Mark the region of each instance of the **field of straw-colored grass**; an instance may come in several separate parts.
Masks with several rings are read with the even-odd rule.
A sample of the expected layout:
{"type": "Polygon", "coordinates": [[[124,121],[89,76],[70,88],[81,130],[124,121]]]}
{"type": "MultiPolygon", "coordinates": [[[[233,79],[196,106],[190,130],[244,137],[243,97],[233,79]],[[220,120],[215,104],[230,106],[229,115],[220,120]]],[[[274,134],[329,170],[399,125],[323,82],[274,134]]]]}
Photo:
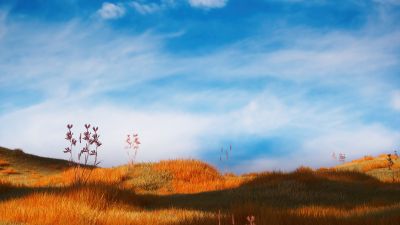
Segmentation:
{"type": "MultiPolygon", "coordinates": [[[[143,163],[112,168],[100,168],[68,166],[61,162],[50,160],[49,166],[32,156],[37,161],[30,166],[24,157],[24,167],[17,165],[18,159],[10,157],[1,158],[9,163],[6,168],[13,168],[18,174],[0,174],[0,224],[31,224],[44,225],[51,224],[70,225],[87,224],[91,225],[104,224],[151,224],[184,225],[217,224],[226,225],[235,223],[242,225],[247,223],[246,217],[254,214],[257,225],[311,225],[318,224],[341,225],[400,225],[400,183],[383,182],[358,170],[323,168],[318,170],[302,167],[290,173],[276,172],[253,173],[244,175],[222,174],[214,167],[198,160],[168,160],[155,163],[143,163]]],[[[363,168],[365,163],[376,162],[375,158],[357,161],[359,168],[363,168]]],[[[381,171],[386,168],[378,168],[367,172],[381,171]]],[[[357,166],[351,161],[350,166],[357,166]]]]}
{"type": "Polygon", "coordinates": [[[199,161],[191,160],[173,160],[156,163],[139,164],[132,167],[121,167],[105,169],[99,168],[72,168],[59,174],[40,178],[33,185],[15,184],[4,181],[0,182],[0,221],[5,223],[34,224],[150,224],[190,224],[194,225],[205,224],[218,224],[218,211],[221,211],[220,224],[232,224],[232,216],[237,224],[245,224],[247,215],[255,215],[257,225],[270,224],[282,225],[287,224],[347,224],[351,225],[366,224],[400,224],[400,185],[381,182],[369,176],[357,172],[328,170],[314,171],[308,168],[300,168],[292,173],[270,172],[243,176],[221,175],[215,168],[199,161]],[[89,178],[82,180],[75,180],[83,174],[90,174],[89,178]],[[148,186],[140,182],[152,180],[153,184],[148,186]],[[134,186],[139,182],[139,187],[134,186]]]}

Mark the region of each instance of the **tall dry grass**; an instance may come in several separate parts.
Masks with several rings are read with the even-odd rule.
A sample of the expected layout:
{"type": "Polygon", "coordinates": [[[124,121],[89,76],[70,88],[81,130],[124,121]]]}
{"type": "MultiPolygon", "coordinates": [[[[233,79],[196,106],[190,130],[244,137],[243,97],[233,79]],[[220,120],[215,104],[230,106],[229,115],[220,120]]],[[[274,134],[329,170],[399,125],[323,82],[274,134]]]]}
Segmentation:
{"type": "Polygon", "coordinates": [[[127,190],[119,189],[112,186],[100,185],[86,185],[84,186],[72,186],[67,188],[57,189],[52,189],[45,191],[35,191],[22,197],[10,199],[6,201],[0,202],[0,221],[31,224],[37,225],[58,224],[62,225],[101,224],[168,224],[176,224],[179,222],[194,220],[199,217],[213,216],[209,213],[191,210],[169,209],[164,209],[148,211],[141,208],[137,198],[134,193],[127,190]]]}
{"type": "Polygon", "coordinates": [[[4,168],[6,169],[0,170],[0,173],[2,173],[6,175],[15,175],[20,173],[13,168],[4,168]]]}
{"type": "Polygon", "coordinates": [[[372,170],[384,168],[388,168],[389,163],[388,162],[387,160],[376,160],[374,161],[373,161],[366,163],[363,164],[361,169],[363,172],[367,172],[372,170]]]}
{"type": "Polygon", "coordinates": [[[10,166],[10,164],[7,160],[1,159],[0,160],[0,167],[5,167],[10,166]]]}
{"type": "Polygon", "coordinates": [[[117,185],[126,179],[129,170],[125,167],[111,168],[98,168],[72,167],[58,174],[45,177],[39,179],[33,184],[36,186],[66,186],[84,184],[100,184],[117,185]]]}
{"type": "Polygon", "coordinates": [[[224,176],[221,175],[216,168],[209,165],[201,161],[197,160],[165,160],[158,163],[154,164],[154,170],[161,171],[170,173],[172,177],[172,184],[174,193],[197,193],[201,192],[210,191],[220,190],[237,187],[243,183],[246,179],[232,175],[224,176]]]}
{"type": "Polygon", "coordinates": [[[328,169],[314,171],[306,167],[302,167],[290,173],[276,172],[255,173],[244,176],[223,176],[213,167],[197,160],[170,160],[143,165],[136,165],[131,172],[125,167],[104,169],[100,168],[81,168],[80,172],[91,175],[87,182],[82,183],[76,182],[76,171],[70,169],[58,175],[39,178],[36,184],[23,186],[0,180],[0,222],[31,224],[66,224],[70,225],[81,224],[156,224],[184,225],[217,224],[218,210],[221,209],[221,225],[231,224],[233,214],[236,224],[245,224],[247,215],[255,215],[257,225],[292,225],[320,224],[339,225],[361,225],[400,224],[400,184],[383,183],[367,175],[352,171],[339,171],[328,169]],[[134,192],[135,188],[127,184],[140,177],[144,186],[153,179],[160,179],[149,186],[157,186],[153,192],[146,193],[134,192]],[[170,192],[163,192],[163,186],[172,183],[170,192]],[[169,174],[170,177],[160,176],[160,174],[169,174]]]}

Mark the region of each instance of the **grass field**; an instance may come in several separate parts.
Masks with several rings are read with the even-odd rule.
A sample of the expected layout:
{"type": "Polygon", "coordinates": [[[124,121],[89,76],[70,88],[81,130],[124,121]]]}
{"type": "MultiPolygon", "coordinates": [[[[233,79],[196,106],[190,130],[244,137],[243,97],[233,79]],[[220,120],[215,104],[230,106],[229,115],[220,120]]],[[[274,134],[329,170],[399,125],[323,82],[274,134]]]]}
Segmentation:
{"type": "Polygon", "coordinates": [[[387,154],[382,154],[376,157],[368,156],[364,156],[363,158],[351,161],[352,162],[345,163],[336,167],[336,169],[341,170],[346,170],[362,172],[372,176],[382,181],[393,181],[393,179],[398,182],[400,181],[400,158],[393,155],[391,156],[394,163],[391,169],[388,169],[388,165],[387,154]]]}
{"type": "MultiPolygon", "coordinates": [[[[169,160],[156,163],[147,163],[111,168],[79,168],[71,166],[65,161],[38,157],[6,149],[0,148],[0,224],[119,224],[168,224],[172,225],[229,224],[247,224],[246,217],[253,214],[257,225],[315,224],[352,225],[400,224],[400,183],[388,182],[390,175],[389,171],[381,174],[380,180],[373,176],[373,171],[386,169],[376,166],[370,166],[368,171],[363,171],[367,160],[370,165],[376,160],[378,165],[379,157],[366,160],[357,161],[342,165],[335,169],[324,169],[314,170],[303,167],[291,173],[273,172],[255,173],[244,175],[222,174],[212,166],[198,160],[169,160]],[[4,172],[14,170],[14,173],[4,172]]],[[[397,159],[394,165],[399,166],[397,159]]]]}

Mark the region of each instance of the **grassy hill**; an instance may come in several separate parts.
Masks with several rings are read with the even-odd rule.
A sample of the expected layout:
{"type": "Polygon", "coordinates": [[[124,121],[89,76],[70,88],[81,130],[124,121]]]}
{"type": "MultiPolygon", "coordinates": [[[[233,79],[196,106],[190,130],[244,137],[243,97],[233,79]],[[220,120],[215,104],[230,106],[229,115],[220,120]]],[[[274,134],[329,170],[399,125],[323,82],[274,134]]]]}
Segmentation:
{"type": "Polygon", "coordinates": [[[42,157],[24,153],[22,150],[18,149],[12,150],[2,147],[0,147],[0,179],[6,180],[9,179],[15,182],[19,182],[27,184],[32,182],[39,178],[59,173],[63,171],[70,166],[69,165],[68,161],[50,158],[42,157]]]}
{"type": "Polygon", "coordinates": [[[382,181],[392,181],[394,177],[396,181],[400,181],[400,161],[399,157],[392,155],[392,160],[394,164],[390,170],[388,167],[389,163],[387,159],[388,158],[387,154],[382,154],[376,157],[370,156],[365,156],[362,158],[334,167],[339,170],[344,170],[355,171],[365,173],[374,177],[382,181]]]}
{"type": "Polygon", "coordinates": [[[400,183],[382,182],[367,174],[348,170],[350,164],[356,168],[355,163],[343,165],[338,169],[321,169],[316,171],[302,167],[291,173],[273,172],[256,173],[249,175],[224,175],[210,165],[197,160],[168,160],[155,163],[143,163],[132,166],[123,166],[112,168],[86,168],[70,167],[66,161],[49,159],[13,152],[2,148],[0,158],[4,161],[3,170],[11,167],[19,174],[3,173],[0,179],[0,224],[157,224],[183,225],[218,224],[248,224],[246,217],[253,215],[257,225],[287,225],[292,224],[301,225],[312,224],[353,225],[400,224],[400,183]],[[31,182],[25,182],[20,179],[13,179],[24,175],[31,182]],[[39,176],[30,177],[37,168],[39,176]]]}

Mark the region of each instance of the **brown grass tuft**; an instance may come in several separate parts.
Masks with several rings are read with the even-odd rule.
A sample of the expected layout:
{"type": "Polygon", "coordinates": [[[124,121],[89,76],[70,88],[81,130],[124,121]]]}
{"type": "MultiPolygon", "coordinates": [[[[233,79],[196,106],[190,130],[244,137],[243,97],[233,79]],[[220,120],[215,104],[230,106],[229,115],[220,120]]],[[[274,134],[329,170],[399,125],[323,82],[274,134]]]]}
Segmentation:
{"type": "Polygon", "coordinates": [[[8,175],[13,175],[20,174],[19,172],[12,168],[7,168],[3,170],[1,170],[1,173],[8,175]]]}
{"type": "Polygon", "coordinates": [[[0,167],[3,167],[10,166],[10,163],[8,161],[1,159],[0,160],[0,167]]]}
{"type": "Polygon", "coordinates": [[[302,166],[298,167],[295,171],[297,173],[313,173],[314,171],[312,168],[304,166],[302,166]]]}
{"type": "Polygon", "coordinates": [[[200,192],[209,191],[219,190],[236,187],[243,183],[244,179],[237,178],[231,174],[228,176],[223,176],[213,167],[201,161],[195,160],[167,160],[154,164],[154,169],[160,171],[169,172],[172,176],[172,183],[173,189],[175,193],[196,193],[200,192]]]}
{"type": "Polygon", "coordinates": [[[122,182],[126,178],[127,174],[127,168],[122,167],[114,168],[93,168],[73,167],[59,174],[54,175],[42,178],[38,180],[35,184],[37,186],[63,185],[71,185],[84,183],[89,184],[101,184],[116,185],[122,182]]]}

